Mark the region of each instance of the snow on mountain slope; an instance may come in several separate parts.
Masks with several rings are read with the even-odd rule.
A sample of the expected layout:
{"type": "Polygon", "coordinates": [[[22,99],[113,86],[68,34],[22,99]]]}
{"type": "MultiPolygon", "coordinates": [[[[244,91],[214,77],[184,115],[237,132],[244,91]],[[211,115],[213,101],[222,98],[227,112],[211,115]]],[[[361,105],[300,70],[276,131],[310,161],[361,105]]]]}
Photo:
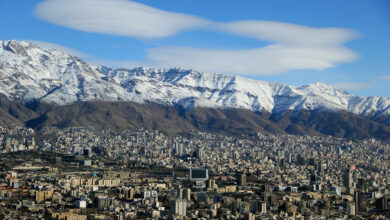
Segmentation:
{"type": "Polygon", "coordinates": [[[54,50],[48,50],[36,47],[26,42],[12,41],[0,42],[0,92],[11,99],[17,99],[27,102],[33,100],[38,100],[60,104],[68,104],[77,101],[102,100],[126,100],[129,98],[123,88],[116,84],[104,80],[105,75],[99,72],[78,58],[65,53],[54,50]]]}
{"type": "Polygon", "coordinates": [[[48,50],[36,47],[26,42],[10,41],[0,42],[0,92],[10,98],[24,101],[37,100],[56,103],[61,105],[81,101],[105,100],[110,101],[124,100],[142,103],[148,101],[166,104],[178,104],[188,109],[197,106],[223,108],[242,108],[254,111],[264,111],[282,113],[288,110],[298,111],[303,110],[333,110],[340,109],[371,117],[390,116],[390,99],[381,97],[359,97],[325,84],[315,83],[299,87],[290,86],[279,83],[254,80],[236,76],[212,73],[203,73],[192,70],[139,68],[131,69],[113,69],[101,66],[96,68],[87,64],[78,58],[55,50],[48,50]]]}
{"type": "Polygon", "coordinates": [[[149,100],[157,102],[163,102],[176,104],[180,104],[187,108],[191,108],[195,106],[202,106],[224,108],[240,108],[249,109],[255,111],[264,111],[282,113],[288,110],[300,111],[301,110],[313,110],[317,109],[328,110],[333,110],[340,109],[367,116],[377,113],[382,114],[390,114],[390,98],[370,97],[364,98],[353,95],[322,83],[315,83],[299,87],[289,86],[278,83],[261,81],[243,78],[243,77],[211,73],[202,73],[191,70],[173,69],[165,70],[142,68],[138,68],[130,70],[124,69],[113,70],[106,67],[98,67],[99,71],[104,73],[111,77],[118,83],[122,85],[130,94],[144,96],[149,100]]]}

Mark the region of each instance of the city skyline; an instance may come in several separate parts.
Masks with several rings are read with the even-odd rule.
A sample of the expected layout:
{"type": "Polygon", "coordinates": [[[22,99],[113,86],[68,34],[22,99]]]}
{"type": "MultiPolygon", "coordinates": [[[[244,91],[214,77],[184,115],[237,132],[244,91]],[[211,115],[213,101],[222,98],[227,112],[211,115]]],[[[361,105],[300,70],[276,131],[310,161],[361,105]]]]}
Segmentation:
{"type": "Polygon", "coordinates": [[[245,219],[250,220],[273,219],[390,219],[390,65],[387,54],[390,49],[390,2],[385,0],[272,1],[174,0],[159,1],[145,0],[13,0],[0,3],[0,138],[0,219],[45,219],[60,220],[115,219],[245,219]]]}

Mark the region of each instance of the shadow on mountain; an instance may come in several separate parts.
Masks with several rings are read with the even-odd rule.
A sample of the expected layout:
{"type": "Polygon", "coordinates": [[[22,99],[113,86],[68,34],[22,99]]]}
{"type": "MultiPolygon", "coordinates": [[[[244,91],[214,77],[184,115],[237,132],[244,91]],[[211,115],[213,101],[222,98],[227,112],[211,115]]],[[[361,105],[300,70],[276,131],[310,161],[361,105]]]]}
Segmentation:
{"type": "MultiPolygon", "coordinates": [[[[287,112],[282,115],[274,113],[260,112],[253,112],[249,110],[239,109],[194,108],[187,111],[181,106],[169,106],[152,103],[142,104],[131,102],[79,102],[69,105],[62,106],[53,104],[41,103],[37,101],[25,105],[20,102],[10,101],[4,96],[0,96],[0,125],[7,126],[22,125],[39,130],[46,127],[56,127],[60,128],[71,127],[93,127],[97,129],[104,129],[108,128],[116,130],[143,128],[153,130],[159,130],[169,135],[184,134],[194,131],[205,131],[240,136],[253,136],[259,133],[266,134],[279,134],[312,135],[318,136],[329,135],[337,137],[362,139],[367,138],[375,138],[390,141],[390,127],[367,118],[344,111],[315,111],[287,112]]],[[[389,119],[381,119],[385,121],[389,119]]]]}

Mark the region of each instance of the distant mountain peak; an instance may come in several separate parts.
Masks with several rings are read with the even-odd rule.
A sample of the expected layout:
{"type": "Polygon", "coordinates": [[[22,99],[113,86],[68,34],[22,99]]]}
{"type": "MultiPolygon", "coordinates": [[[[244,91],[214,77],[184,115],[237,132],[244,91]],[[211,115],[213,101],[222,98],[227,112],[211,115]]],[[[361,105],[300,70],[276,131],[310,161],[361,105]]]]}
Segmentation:
{"type": "Polygon", "coordinates": [[[99,100],[112,101],[132,101],[140,103],[153,102],[171,105],[181,105],[187,109],[195,107],[232,108],[247,109],[253,111],[266,111],[276,113],[283,113],[287,111],[318,110],[343,110],[362,115],[379,117],[390,114],[390,99],[382,97],[361,97],[353,95],[329,85],[319,82],[297,87],[274,82],[267,82],[236,76],[217,73],[207,73],[189,69],[176,68],[166,69],[160,69],[141,67],[130,69],[115,69],[103,66],[94,67],[75,57],[59,51],[39,48],[27,42],[11,40],[0,42],[0,93],[13,100],[20,100],[25,102],[36,100],[64,105],[80,101],[95,101],[99,100]]]}

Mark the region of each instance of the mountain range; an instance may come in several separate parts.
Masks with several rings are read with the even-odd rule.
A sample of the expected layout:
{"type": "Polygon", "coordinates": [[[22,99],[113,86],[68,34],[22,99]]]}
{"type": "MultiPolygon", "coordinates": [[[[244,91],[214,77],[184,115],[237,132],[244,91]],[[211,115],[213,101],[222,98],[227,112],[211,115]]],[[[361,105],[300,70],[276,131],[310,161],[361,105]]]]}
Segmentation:
{"type": "Polygon", "coordinates": [[[255,80],[226,74],[201,72],[177,68],[167,69],[140,68],[128,69],[115,69],[104,66],[93,66],[74,56],[60,51],[41,48],[24,41],[0,41],[0,121],[3,125],[14,124],[26,125],[37,129],[50,126],[62,127],[69,126],[92,126],[100,128],[115,128],[119,129],[141,127],[164,130],[168,133],[186,132],[193,130],[204,130],[234,134],[254,134],[258,132],[275,134],[282,133],[317,135],[331,135],[350,138],[366,138],[373,137],[386,140],[390,139],[390,98],[372,96],[368,97],[360,97],[322,83],[315,83],[298,87],[278,83],[255,80]]]}

